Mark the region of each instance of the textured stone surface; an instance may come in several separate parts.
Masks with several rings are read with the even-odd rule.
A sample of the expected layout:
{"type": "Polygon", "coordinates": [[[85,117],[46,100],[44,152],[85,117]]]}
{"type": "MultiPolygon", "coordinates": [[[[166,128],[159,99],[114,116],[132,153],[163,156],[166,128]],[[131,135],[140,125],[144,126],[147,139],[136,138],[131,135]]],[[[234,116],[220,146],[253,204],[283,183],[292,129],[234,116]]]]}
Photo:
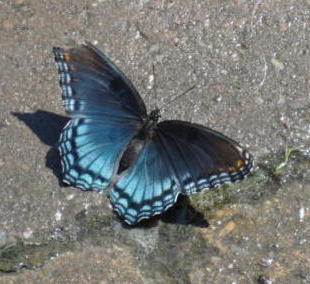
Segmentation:
{"type": "Polygon", "coordinates": [[[0,2],[0,252],[0,283],[250,283],[270,280],[279,283],[308,283],[310,279],[309,249],[310,215],[309,175],[310,117],[309,89],[310,59],[309,43],[310,2],[306,0],[272,1],[213,1],[152,1],[96,0],[59,1],[14,0],[0,2]],[[52,46],[73,46],[85,40],[91,41],[112,58],[136,85],[148,107],[161,106],[193,85],[197,88],[164,109],[163,118],[183,119],[201,123],[222,132],[247,146],[254,155],[259,166],[255,174],[242,183],[212,192],[196,195],[192,200],[192,208],[185,199],[162,218],[152,220],[132,229],[122,225],[109,208],[105,193],[83,192],[61,185],[58,155],[53,148],[66,121],[57,82],[57,73],[51,52],[52,46]],[[275,170],[284,160],[282,153],[286,146],[301,150],[292,155],[285,167],[275,170]],[[155,65],[155,87],[151,81],[155,65]]]}

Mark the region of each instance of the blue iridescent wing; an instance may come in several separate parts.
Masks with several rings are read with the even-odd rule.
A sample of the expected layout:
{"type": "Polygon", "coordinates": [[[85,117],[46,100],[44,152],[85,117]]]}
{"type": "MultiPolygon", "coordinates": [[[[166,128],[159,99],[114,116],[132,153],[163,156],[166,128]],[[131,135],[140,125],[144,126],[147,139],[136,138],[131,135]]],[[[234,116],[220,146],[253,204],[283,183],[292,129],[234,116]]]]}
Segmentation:
{"type": "Polygon", "coordinates": [[[147,116],[145,106],[138,93],[130,82],[118,68],[102,53],[93,46],[88,43],[77,48],[66,50],[54,47],[53,51],[59,74],[59,79],[64,105],[67,112],[72,118],[62,132],[58,146],[61,156],[63,179],[66,183],[88,190],[92,189],[99,190],[105,188],[109,184],[117,169],[120,158],[131,140],[137,133],[142,126],[143,119],[147,116]]]}
{"type": "Polygon", "coordinates": [[[134,164],[120,179],[114,186],[109,193],[109,198],[113,208],[121,218],[129,224],[134,224],[145,218],[161,213],[174,204],[180,191],[169,165],[169,162],[160,142],[155,138],[154,140],[147,142],[134,164]]]}
{"type": "Polygon", "coordinates": [[[69,121],[63,130],[60,137],[58,147],[60,153],[63,175],[63,181],[69,184],[85,190],[101,190],[106,188],[117,171],[119,161],[128,144],[137,132],[139,127],[137,124],[128,122],[125,123],[117,120],[109,120],[105,125],[102,121],[92,118],[77,118],[69,121]]]}
{"type": "Polygon", "coordinates": [[[98,117],[103,120],[112,117],[138,120],[139,121],[147,117],[146,109],[144,103],[135,88],[120,70],[100,51],[89,42],[79,47],[66,50],[59,48],[53,48],[53,51],[59,74],[59,81],[65,108],[68,114],[73,118],[98,117]]]}
{"type": "Polygon", "coordinates": [[[116,184],[109,195],[110,200],[115,211],[129,224],[135,224],[141,220],[163,212],[174,204],[179,193],[190,194],[214,187],[220,184],[242,180],[250,172],[253,165],[253,157],[236,142],[215,131],[199,125],[180,121],[163,121],[157,125],[153,139],[147,142],[143,150],[138,157],[136,162],[116,184]]]}

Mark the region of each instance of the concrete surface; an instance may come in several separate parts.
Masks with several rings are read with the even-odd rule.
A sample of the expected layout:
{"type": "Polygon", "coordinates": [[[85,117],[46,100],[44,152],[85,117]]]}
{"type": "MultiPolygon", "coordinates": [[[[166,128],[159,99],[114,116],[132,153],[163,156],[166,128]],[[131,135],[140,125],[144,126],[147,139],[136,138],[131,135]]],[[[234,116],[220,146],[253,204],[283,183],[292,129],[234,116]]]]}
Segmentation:
{"type": "Polygon", "coordinates": [[[0,283],[310,283],[310,161],[310,84],[310,4],[310,0],[248,1],[199,0],[195,1],[102,0],[52,1],[20,0],[0,1],[0,279],[0,283]],[[149,107],[161,106],[191,86],[197,85],[193,91],[167,107],[163,114],[164,118],[176,118],[201,123],[222,132],[240,142],[249,149],[256,159],[257,169],[246,181],[233,186],[197,195],[190,199],[180,200],[180,204],[163,216],[134,228],[125,227],[110,210],[104,193],[83,192],[61,184],[60,165],[57,151],[53,148],[67,119],[63,109],[51,50],[53,46],[73,46],[87,39],[95,44],[117,63],[133,82],[149,107]],[[284,150],[298,149],[285,159],[284,150]],[[151,82],[153,64],[155,68],[156,85],[151,82]]]}

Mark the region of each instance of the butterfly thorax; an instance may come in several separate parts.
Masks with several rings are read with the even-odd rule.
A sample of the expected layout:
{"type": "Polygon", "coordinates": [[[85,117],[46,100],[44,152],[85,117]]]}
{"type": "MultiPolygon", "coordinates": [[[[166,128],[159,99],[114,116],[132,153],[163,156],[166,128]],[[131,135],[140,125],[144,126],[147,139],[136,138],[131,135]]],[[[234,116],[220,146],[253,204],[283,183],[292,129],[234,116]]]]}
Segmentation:
{"type": "Polygon", "coordinates": [[[154,108],[156,109],[152,110],[148,116],[148,120],[149,120],[153,121],[157,123],[158,121],[161,117],[160,110],[159,108],[154,108]]]}

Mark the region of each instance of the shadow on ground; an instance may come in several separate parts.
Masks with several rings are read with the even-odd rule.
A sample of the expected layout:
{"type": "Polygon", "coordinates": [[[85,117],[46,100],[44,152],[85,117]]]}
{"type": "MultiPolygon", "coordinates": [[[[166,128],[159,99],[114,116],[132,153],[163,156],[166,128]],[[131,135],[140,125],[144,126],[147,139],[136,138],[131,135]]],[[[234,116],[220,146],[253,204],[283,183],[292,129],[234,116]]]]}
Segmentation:
{"type": "Polygon", "coordinates": [[[43,143],[51,147],[48,152],[46,156],[46,166],[52,170],[54,174],[58,179],[60,185],[63,186],[64,185],[61,180],[61,169],[58,151],[57,150],[57,143],[61,132],[64,127],[69,120],[69,118],[46,111],[39,110],[33,113],[24,113],[12,112],[11,114],[16,117],[28,126],[36,135],[41,141],[43,143]]]}

